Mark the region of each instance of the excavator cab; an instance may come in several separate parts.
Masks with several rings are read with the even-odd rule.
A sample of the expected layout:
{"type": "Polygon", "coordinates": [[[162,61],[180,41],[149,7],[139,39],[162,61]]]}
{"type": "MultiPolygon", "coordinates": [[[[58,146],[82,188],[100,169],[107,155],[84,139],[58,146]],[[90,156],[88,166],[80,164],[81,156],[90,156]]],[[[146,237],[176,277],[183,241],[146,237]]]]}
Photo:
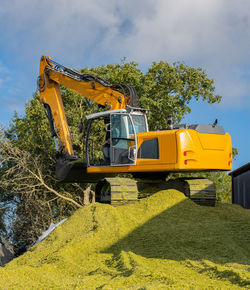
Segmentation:
{"type": "Polygon", "coordinates": [[[136,134],[142,132],[147,132],[148,130],[147,120],[145,111],[140,110],[120,109],[118,110],[110,111],[93,114],[87,116],[88,122],[88,126],[86,140],[86,158],[88,167],[95,166],[118,166],[135,165],[137,157],[137,143],[136,134]],[[105,128],[105,133],[104,135],[103,128],[105,128]],[[99,135],[98,133],[98,129],[99,127],[99,135]]]}
{"type": "Polygon", "coordinates": [[[83,154],[83,158],[73,159],[68,158],[63,155],[62,158],[57,158],[56,171],[57,179],[64,182],[97,182],[104,177],[115,175],[113,174],[104,174],[100,173],[94,174],[88,174],[87,168],[96,167],[108,167],[121,166],[136,165],[138,148],[137,147],[137,139],[136,134],[141,133],[148,132],[147,115],[147,110],[136,108],[127,108],[97,113],[86,116],[88,123],[86,133],[85,146],[83,154]]]}

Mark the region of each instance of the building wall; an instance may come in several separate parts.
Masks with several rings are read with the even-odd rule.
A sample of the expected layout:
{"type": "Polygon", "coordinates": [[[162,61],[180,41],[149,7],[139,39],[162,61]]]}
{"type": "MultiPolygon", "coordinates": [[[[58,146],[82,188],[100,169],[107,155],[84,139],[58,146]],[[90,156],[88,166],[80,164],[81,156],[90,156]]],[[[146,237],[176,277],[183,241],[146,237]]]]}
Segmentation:
{"type": "Polygon", "coordinates": [[[250,170],[247,171],[237,176],[233,176],[233,192],[232,201],[233,203],[242,205],[245,208],[250,209],[250,170]]]}

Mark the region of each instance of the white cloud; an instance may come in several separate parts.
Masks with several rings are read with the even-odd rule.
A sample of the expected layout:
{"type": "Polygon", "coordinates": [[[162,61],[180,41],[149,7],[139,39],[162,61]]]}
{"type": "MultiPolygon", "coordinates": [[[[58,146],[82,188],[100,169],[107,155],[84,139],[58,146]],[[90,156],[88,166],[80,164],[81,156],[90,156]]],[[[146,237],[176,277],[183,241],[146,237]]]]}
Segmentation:
{"type": "Polygon", "coordinates": [[[1,47],[5,43],[12,52],[18,56],[21,64],[25,62],[30,65],[38,67],[38,57],[42,54],[51,55],[65,64],[79,67],[92,64],[96,65],[119,60],[122,56],[127,56],[143,65],[149,65],[153,60],[166,59],[170,61],[182,60],[191,65],[201,66],[206,68],[210,76],[215,79],[219,94],[223,95],[228,106],[250,105],[248,100],[250,85],[246,76],[246,71],[250,70],[250,0],[174,0],[93,0],[89,1],[83,0],[43,0],[2,0],[0,6],[1,47]]]}
{"type": "Polygon", "coordinates": [[[125,37],[117,36],[114,37],[120,39],[115,42],[114,50],[125,50],[125,55],[129,55],[141,63],[159,59],[167,59],[171,61],[182,60],[195,65],[205,67],[211,77],[215,79],[218,93],[223,95],[224,99],[223,105],[233,106],[250,105],[249,99],[250,83],[244,77],[245,70],[250,68],[250,1],[237,1],[215,0],[206,1],[192,0],[184,0],[170,1],[156,0],[153,14],[151,17],[143,16],[134,20],[134,27],[133,32],[125,37]]]}

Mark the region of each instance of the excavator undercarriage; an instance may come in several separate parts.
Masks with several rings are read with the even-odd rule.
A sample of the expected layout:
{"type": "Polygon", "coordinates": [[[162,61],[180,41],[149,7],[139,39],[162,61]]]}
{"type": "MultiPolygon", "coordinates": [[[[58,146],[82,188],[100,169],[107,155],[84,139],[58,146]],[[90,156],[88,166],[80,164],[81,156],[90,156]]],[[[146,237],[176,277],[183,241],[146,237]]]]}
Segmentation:
{"type": "Polygon", "coordinates": [[[61,158],[57,163],[56,168],[57,179],[63,182],[68,182],[91,183],[95,184],[95,197],[97,202],[106,203],[113,205],[120,205],[128,203],[134,203],[139,199],[154,194],[156,190],[175,189],[181,192],[197,204],[208,206],[215,206],[216,200],[216,188],[212,181],[205,178],[184,178],[170,179],[166,181],[167,174],[160,173],[156,174],[146,174],[148,173],[133,174],[134,178],[115,177],[115,174],[105,174],[101,173],[97,174],[87,174],[87,169],[86,162],[79,160],[69,162],[61,158]]]}
{"type": "Polygon", "coordinates": [[[95,191],[96,197],[96,202],[108,203],[112,205],[122,205],[128,203],[135,203],[138,199],[149,196],[160,190],[171,189],[175,189],[183,193],[187,197],[197,204],[205,206],[215,206],[216,202],[216,191],[214,183],[210,180],[203,178],[181,178],[167,181],[161,180],[140,180],[125,178],[121,178],[118,177],[114,178],[106,178],[97,183],[95,191]]]}

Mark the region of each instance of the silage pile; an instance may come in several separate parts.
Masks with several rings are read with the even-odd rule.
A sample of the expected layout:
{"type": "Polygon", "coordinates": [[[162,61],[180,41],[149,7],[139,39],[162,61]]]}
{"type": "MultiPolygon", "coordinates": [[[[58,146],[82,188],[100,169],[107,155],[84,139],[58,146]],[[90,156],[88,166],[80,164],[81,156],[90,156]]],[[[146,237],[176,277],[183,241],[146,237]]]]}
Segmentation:
{"type": "Polygon", "coordinates": [[[56,229],[49,237],[26,253],[0,270],[0,289],[17,288],[60,288],[68,289],[73,288],[98,289],[163,289],[167,287],[182,288],[241,288],[250,288],[250,211],[234,205],[221,205],[214,208],[198,206],[186,198],[179,192],[175,190],[164,190],[135,204],[114,207],[102,204],[93,204],[80,209],[67,221],[56,229]]]}

